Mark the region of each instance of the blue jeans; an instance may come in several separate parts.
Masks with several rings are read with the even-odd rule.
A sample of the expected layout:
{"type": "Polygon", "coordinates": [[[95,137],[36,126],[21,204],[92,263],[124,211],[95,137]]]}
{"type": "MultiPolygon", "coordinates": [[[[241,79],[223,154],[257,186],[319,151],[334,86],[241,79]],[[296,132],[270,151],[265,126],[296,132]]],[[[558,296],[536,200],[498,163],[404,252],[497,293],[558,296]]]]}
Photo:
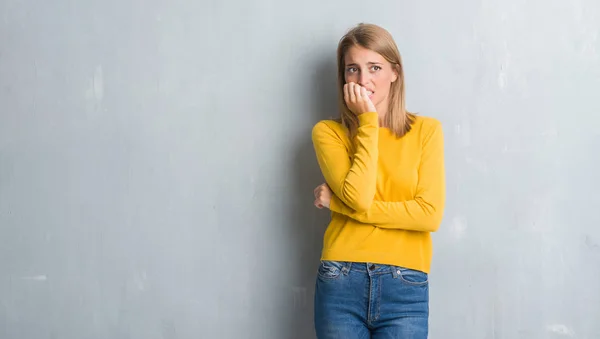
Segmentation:
{"type": "Polygon", "coordinates": [[[318,270],[315,294],[315,327],[317,339],[428,339],[429,300],[428,277],[426,273],[401,267],[367,263],[322,261],[318,270]]]}

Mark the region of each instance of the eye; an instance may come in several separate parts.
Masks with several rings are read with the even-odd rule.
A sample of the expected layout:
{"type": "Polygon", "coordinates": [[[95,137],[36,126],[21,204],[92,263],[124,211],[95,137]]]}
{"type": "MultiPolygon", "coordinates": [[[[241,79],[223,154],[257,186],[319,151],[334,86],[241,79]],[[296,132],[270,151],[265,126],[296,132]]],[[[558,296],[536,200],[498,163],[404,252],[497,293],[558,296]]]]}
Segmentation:
{"type": "Polygon", "coordinates": [[[371,70],[373,71],[377,71],[381,70],[381,67],[376,65],[372,66],[371,70]]]}
{"type": "Polygon", "coordinates": [[[352,73],[356,72],[357,71],[356,67],[348,67],[347,70],[347,72],[352,73]]]}

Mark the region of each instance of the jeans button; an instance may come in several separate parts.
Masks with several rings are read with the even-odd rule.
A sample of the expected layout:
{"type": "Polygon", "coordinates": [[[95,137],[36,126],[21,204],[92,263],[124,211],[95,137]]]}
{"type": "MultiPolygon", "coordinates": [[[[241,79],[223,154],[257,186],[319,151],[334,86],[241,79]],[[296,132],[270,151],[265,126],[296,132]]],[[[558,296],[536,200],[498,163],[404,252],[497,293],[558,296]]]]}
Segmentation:
{"type": "Polygon", "coordinates": [[[373,264],[372,263],[370,267],[369,265],[369,270],[372,271],[377,267],[373,264]]]}

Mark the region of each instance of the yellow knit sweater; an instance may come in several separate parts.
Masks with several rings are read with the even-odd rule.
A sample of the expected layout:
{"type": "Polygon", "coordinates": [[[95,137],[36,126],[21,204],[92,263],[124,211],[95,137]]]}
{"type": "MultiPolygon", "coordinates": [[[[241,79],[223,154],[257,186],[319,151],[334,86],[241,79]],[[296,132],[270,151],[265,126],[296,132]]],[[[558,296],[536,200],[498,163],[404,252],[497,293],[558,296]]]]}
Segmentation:
{"type": "Polygon", "coordinates": [[[430,232],[434,232],[439,228],[443,215],[445,199],[444,139],[441,123],[434,118],[417,116],[410,132],[398,139],[388,128],[379,127],[377,112],[360,114],[358,132],[354,142],[349,141],[347,129],[337,122],[330,120],[322,120],[313,127],[312,136],[318,162],[325,179],[334,194],[330,205],[331,221],[325,233],[321,260],[329,260],[376,263],[405,267],[429,273],[431,264],[432,248],[430,232]]]}

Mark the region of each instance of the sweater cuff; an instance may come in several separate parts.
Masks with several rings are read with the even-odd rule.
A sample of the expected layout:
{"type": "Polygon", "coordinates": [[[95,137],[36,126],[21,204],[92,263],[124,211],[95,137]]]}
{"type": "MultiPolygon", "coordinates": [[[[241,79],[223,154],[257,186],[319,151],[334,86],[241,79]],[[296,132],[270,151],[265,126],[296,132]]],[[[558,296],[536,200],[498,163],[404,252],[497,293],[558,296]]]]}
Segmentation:
{"type": "Polygon", "coordinates": [[[379,117],[377,112],[367,112],[359,115],[358,114],[359,126],[370,124],[378,125],[379,121],[379,117]]]}
{"type": "Polygon", "coordinates": [[[343,203],[335,194],[333,195],[332,196],[330,202],[330,209],[332,212],[341,213],[343,212],[342,207],[343,207],[343,203]]]}

